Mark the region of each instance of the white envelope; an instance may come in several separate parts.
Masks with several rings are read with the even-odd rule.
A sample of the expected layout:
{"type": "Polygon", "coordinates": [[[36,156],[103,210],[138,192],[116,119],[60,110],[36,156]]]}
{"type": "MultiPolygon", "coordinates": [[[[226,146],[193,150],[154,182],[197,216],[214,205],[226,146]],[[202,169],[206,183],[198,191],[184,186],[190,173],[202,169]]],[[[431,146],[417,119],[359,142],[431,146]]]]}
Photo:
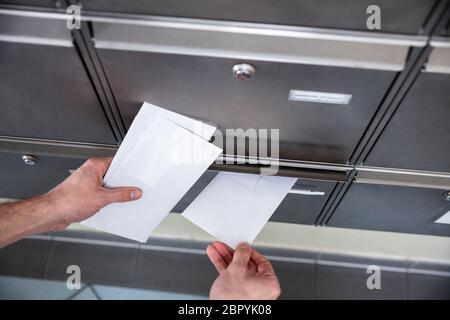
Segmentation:
{"type": "Polygon", "coordinates": [[[162,116],[167,119],[170,120],[189,131],[201,137],[206,140],[210,140],[216,129],[216,127],[206,124],[202,122],[162,108],[146,102],[144,102],[135,118],[126,135],[119,149],[116,153],[112,162],[104,178],[104,182],[107,183],[112,175],[120,164],[143,133],[158,115],[162,116]]]}
{"type": "MultiPolygon", "coordinates": [[[[123,203],[117,203],[106,206],[96,214],[81,223],[87,226],[142,242],[146,242],[151,233],[160,223],[182,197],[191,187],[218,156],[222,150],[192,132],[165,118],[166,113],[160,113],[165,116],[151,114],[149,119],[137,118],[132,127],[136,124],[142,127],[132,131],[135,135],[128,135],[120,149],[120,158],[106,182],[106,187],[135,186],[143,190],[143,197],[139,200],[123,203]],[[146,129],[142,132],[142,128],[146,129]]],[[[203,133],[203,137],[210,135],[203,133]]],[[[210,129],[211,134],[215,131],[210,129]]]]}
{"type": "Polygon", "coordinates": [[[186,218],[229,246],[234,248],[241,242],[252,243],[265,224],[295,183],[296,178],[224,172],[220,172],[182,214],[186,218]]]}

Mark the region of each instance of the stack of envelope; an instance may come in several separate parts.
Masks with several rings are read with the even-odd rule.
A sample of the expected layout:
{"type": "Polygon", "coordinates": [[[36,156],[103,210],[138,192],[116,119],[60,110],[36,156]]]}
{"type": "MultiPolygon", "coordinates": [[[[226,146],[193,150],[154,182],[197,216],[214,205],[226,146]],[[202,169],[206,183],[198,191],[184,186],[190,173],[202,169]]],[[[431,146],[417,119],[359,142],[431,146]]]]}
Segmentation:
{"type": "MultiPolygon", "coordinates": [[[[124,140],[114,158],[104,178],[105,187],[135,186],[143,189],[143,196],[139,200],[123,203],[111,204],[100,210],[97,214],[82,222],[86,226],[142,242],[146,242],[152,232],[170,212],[178,202],[220,154],[223,150],[209,142],[216,128],[204,123],[147,103],[144,103],[132,124],[124,140]]],[[[296,178],[225,172],[220,172],[182,214],[183,216],[223,242],[234,248],[243,240],[251,244],[296,181],[296,178]]]]}
{"type": "Polygon", "coordinates": [[[167,215],[176,204],[220,154],[223,150],[208,142],[216,128],[204,123],[147,103],[144,103],[129,129],[104,178],[105,187],[135,186],[143,190],[142,199],[126,203],[117,203],[109,205],[90,218],[82,222],[83,225],[142,242],[146,242],[152,232],[167,215]]]}

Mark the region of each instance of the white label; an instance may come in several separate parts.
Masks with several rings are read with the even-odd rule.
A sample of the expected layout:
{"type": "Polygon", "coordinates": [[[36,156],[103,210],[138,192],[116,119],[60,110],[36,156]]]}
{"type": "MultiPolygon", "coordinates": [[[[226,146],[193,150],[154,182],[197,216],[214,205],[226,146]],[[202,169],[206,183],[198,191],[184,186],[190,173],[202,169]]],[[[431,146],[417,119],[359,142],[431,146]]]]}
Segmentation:
{"type": "Polygon", "coordinates": [[[435,223],[448,224],[450,224],[450,211],[448,211],[444,214],[441,217],[435,221],[435,223]]]}
{"type": "Polygon", "coordinates": [[[321,191],[316,191],[300,189],[292,189],[288,192],[291,194],[309,195],[314,196],[324,196],[325,194],[325,192],[321,191]]]}
{"type": "Polygon", "coordinates": [[[350,94],[335,93],[325,92],[307,91],[301,90],[290,90],[289,95],[289,101],[301,101],[317,103],[322,103],[335,104],[346,105],[351,101],[352,95],[350,94]]]}

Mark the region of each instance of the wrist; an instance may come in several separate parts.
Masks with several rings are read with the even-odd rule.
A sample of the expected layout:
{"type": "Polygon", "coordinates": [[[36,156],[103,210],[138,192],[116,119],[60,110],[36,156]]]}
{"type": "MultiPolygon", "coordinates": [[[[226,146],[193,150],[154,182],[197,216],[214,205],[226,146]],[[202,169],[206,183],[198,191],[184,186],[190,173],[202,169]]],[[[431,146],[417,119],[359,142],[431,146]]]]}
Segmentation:
{"type": "Polygon", "coordinates": [[[70,223],[64,219],[64,210],[61,205],[62,198],[58,197],[58,195],[55,195],[53,191],[43,195],[36,198],[36,202],[35,209],[36,207],[35,215],[39,218],[41,227],[46,231],[50,231],[63,229],[70,223]]]}

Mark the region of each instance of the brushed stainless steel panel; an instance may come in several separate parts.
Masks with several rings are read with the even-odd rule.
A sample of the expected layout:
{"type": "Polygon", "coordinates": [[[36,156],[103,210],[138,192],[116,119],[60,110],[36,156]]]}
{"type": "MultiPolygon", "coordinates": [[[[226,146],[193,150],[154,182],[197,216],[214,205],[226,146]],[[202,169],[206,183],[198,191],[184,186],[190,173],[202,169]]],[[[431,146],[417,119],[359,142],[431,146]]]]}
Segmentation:
{"type": "Polygon", "coordinates": [[[26,165],[22,159],[23,153],[18,153],[0,152],[0,197],[6,198],[17,199],[28,198],[46,193],[70,175],[69,169],[77,169],[86,159],[81,159],[66,157],[58,157],[43,155],[39,153],[30,153],[40,160],[33,166],[26,165]]]}
{"type": "Polygon", "coordinates": [[[126,125],[130,124],[144,100],[186,115],[215,124],[225,134],[225,129],[248,128],[264,129],[280,128],[280,158],[285,159],[340,163],[346,163],[350,155],[394,78],[397,73],[384,71],[278,63],[166,54],[100,49],[99,53],[126,125]],[[289,90],[294,89],[330,92],[342,92],[353,94],[349,105],[339,105],[305,102],[289,102],[289,90]],[[251,79],[244,81],[237,80],[232,73],[233,64],[244,62],[254,65],[257,71],[251,79]]]}
{"type": "Polygon", "coordinates": [[[435,223],[435,220],[450,209],[450,202],[445,200],[444,195],[445,190],[378,185],[353,183],[326,225],[336,227],[363,229],[408,233],[424,234],[440,236],[450,236],[450,225],[435,223]]]}
{"type": "Polygon", "coordinates": [[[216,1],[204,0],[144,0],[137,1],[119,0],[90,0],[83,3],[86,9],[99,11],[116,12],[198,18],[256,22],[276,24],[298,25],[314,27],[339,28],[354,30],[367,30],[366,23],[367,16],[366,10],[369,5],[379,5],[382,11],[382,29],[376,32],[392,33],[393,32],[414,34],[419,32],[435,2],[436,1],[406,0],[342,0],[338,1],[330,0],[248,0],[244,1],[234,0],[220,0],[216,1]]]}
{"type": "Polygon", "coordinates": [[[58,15],[62,18],[56,19],[47,19],[31,16],[27,16],[28,11],[10,10],[6,10],[0,9],[0,42],[12,42],[36,44],[49,45],[67,47],[73,47],[73,44],[70,32],[66,26],[66,21],[62,15],[58,15]]]}
{"type": "Polygon", "coordinates": [[[425,72],[439,73],[443,73],[450,74],[450,38],[449,41],[445,42],[436,41],[436,42],[431,41],[431,45],[434,46],[433,50],[425,67],[425,72]]]}
{"type": "Polygon", "coordinates": [[[392,38],[360,33],[348,33],[299,29],[286,27],[282,29],[240,24],[183,20],[156,18],[149,20],[115,19],[96,17],[85,18],[94,22],[95,44],[97,48],[108,49],[179,54],[201,56],[242,59],[249,59],[266,61],[349,67],[398,71],[403,68],[410,45],[422,47],[425,43],[424,39],[397,37],[392,38]]]}
{"type": "Polygon", "coordinates": [[[396,112],[390,121],[365,161],[365,165],[380,167],[384,167],[443,172],[450,173],[450,81],[450,75],[441,73],[422,72],[417,78],[396,112]]]}

